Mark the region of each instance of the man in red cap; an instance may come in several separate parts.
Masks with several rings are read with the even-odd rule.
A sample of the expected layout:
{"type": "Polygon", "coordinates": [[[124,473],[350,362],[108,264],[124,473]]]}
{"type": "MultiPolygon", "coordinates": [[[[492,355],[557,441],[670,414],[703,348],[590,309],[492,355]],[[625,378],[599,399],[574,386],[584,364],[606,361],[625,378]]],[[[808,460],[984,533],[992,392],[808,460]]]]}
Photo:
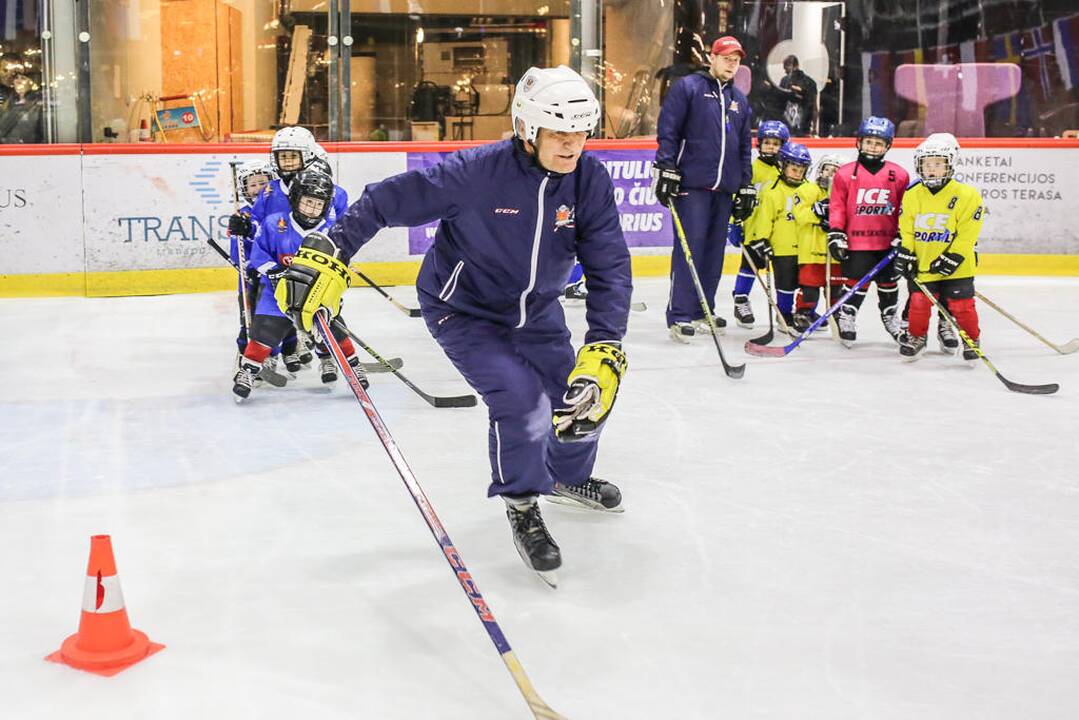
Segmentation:
{"type": "MultiPolygon", "coordinates": [[[[751,183],[751,111],[746,96],[733,86],[733,79],[745,54],[738,39],[726,35],[713,42],[709,67],[700,69],[674,83],[663,103],[658,122],[658,147],[653,170],[656,198],[668,208],[673,203],[682,222],[710,312],[714,315],[714,301],[723,266],[728,221],[748,218],[755,201],[755,191],[751,183]]],[[[681,244],[676,235],[672,254],[671,291],[666,316],[672,339],[687,343],[697,332],[709,332],[681,244]]],[[[716,316],[716,326],[723,328],[727,323],[716,316]]]]}

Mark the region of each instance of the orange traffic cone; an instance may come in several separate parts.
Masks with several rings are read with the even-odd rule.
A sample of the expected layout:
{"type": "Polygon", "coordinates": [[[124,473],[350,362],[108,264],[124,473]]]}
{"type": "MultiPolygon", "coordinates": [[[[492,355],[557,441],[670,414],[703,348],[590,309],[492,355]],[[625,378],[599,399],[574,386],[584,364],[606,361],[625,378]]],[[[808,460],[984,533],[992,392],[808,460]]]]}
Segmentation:
{"type": "Polygon", "coordinates": [[[112,549],[110,535],[96,535],[91,537],[91,547],[81,616],[78,632],[65,640],[59,650],[47,656],[46,660],[67,664],[72,667],[105,676],[111,676],[163,649],[164,645],[151,642],[145,634],[131,628],[125,607],[112,549]]]}

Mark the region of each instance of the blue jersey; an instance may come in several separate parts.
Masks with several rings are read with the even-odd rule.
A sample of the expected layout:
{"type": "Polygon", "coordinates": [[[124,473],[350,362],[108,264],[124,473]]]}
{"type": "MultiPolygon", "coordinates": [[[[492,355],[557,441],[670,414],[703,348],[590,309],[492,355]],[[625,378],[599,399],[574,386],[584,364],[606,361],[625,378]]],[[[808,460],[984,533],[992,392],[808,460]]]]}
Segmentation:
{"type": "MultiPolygon", "coordinates": [[[[273,214],[288,214],[291,210],[287,187],[281,179],[275,179],[265,186],[256,199],[250,211],[253,220],[253,224],[257,225],[273,214]]],[[[331,225],[348,209],[348,194],[343,188],[335,184],[334,198],[326,217],[327,222],[331,225]]]]}
{"type": "MultiPolygon", "coordinates": [[[[291,213],[277,213],[268,216],[257,226],[248,265],[264,276],[269,271],[278,266],[288,266],[306,235],[312,232],[326,232],[330,224],[328,220],[310,230],[302,229],[293,219],[291,213]]],[[[283,316],[274,297],[274,284],[264,277],[260,284],[261,288],[256,308],[256,314],[283,316]]]]}
{"type": "Polygon", "coordinates": [[[654,163],[659,167],[680,169],[683,177],[682,186],[691,189],[720,190],[731,193],[750,183],[752,174],[750,128],[752,115],[747,98],[729,82],[722,84],[705,69],[683,77],[672,86],[662,104],[657,126],[658,147],[654,163]]]}
{"type": "Polygon", "coordinates": [[[531,318],[549,318],[576,258],[580,261],[588,281],[586,342],[621,339],[626,330],[631,292],[630,257],[620,225],[611,179],[601,162],[584,152],[574,172],[562,175],[544,171],[515,139],[449,153],[442,163],[426,169],[407,172],[370,185],[328,233],[347,260],[383,227],[418,226],[440,219],[433,244],[423,260],[416,286],[422,300],[439,301],[457,310],[513,328],[526,328],[531,318]]]}

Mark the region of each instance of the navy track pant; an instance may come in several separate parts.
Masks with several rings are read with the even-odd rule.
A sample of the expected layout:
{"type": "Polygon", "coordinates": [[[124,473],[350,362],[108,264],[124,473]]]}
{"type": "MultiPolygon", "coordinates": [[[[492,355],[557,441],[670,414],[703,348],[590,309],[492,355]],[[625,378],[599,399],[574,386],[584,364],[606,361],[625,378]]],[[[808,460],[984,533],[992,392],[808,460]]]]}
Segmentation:
{"type": "Polygon", "coordinates": [[[575,358],[561,305],[556,301],[542,314],[531,318],[525,328],[517,329],[457,311],[420,292],[421,309],[428,328],[449,359],[472,388],[481,395],[488,409],[491,476],[488,496],[507,495],[516,496],[551,493],[555,481],[568,485],[580,485],[590,477],[597,453],[597,440],[564,444],[555,439],[552,424],[552,408],[560,405],[575,358]]]}
{"type": "MultiPolygon", "coordinates": [[[[692,189],[674,200],[710,311],[714,314],[715,296],[722,272],[727,238],[727,228],[733,200],[731,193],[692,189]]],[[[666,315],[667,324],[703,319],[703,311],[678,238],[675,233],[671,264],[671,290],[666,315]]]]}

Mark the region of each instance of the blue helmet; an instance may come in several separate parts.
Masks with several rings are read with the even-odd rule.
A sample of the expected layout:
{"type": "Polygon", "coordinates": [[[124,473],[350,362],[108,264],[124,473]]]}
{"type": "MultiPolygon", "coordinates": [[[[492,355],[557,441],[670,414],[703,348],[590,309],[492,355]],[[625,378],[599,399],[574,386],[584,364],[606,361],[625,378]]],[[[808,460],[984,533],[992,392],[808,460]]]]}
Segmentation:
{"type": "Polygon", "coordinates": [[[781,121],[773,120],[760,122],[757,133],[758,142],[765,138],[777,138],[784,144],[789,140],[790,136],[789,130],[786,124],[781,121]]]}
{"type": "Polygon", "coordinates": [[[895,137],[895,127],[894,123],[886,118],[874,116],[870,116],[862,121],[858,129],[856,136],[857,138],[870,137],[877,137],[882,139],[890,145],[895,137]]]}
{"type": "Polygon", "coordinates": [[[780,149],[778,155],[780,163],[790,163],[807,167],[812,163],[810,153],[806,146],[798,143],[791,142],[787,142],[780,149]]]}

